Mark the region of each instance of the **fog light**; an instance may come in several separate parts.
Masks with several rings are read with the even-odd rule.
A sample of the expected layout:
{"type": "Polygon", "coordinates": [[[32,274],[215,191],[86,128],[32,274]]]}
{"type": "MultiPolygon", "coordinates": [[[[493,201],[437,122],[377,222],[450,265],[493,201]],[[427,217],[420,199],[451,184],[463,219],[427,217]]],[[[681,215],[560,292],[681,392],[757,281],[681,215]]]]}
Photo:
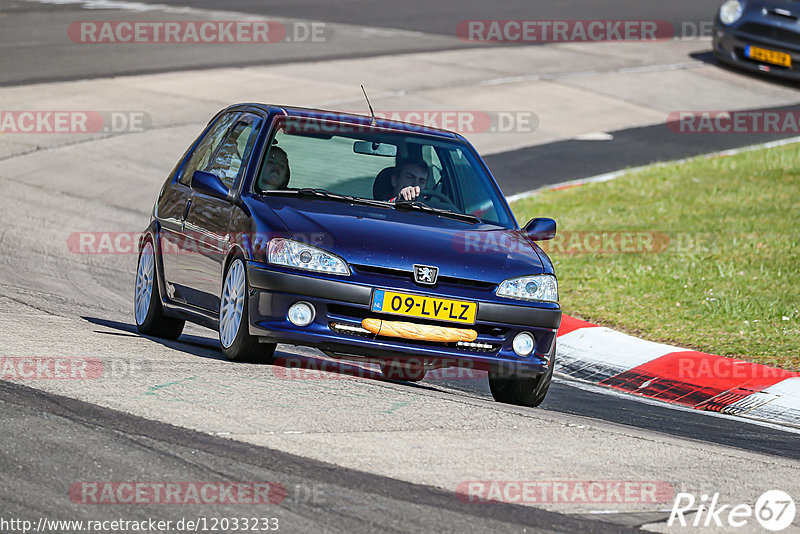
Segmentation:
{"type": "Polygon", "coordinates": [[[308,302],[301,301],[292,305],[288,310],[287,319],[296,326],[304,327],[309,325],[314,320],[315,314],[315,308],[308,302]]]}
{"type": "Polygon", "coordinates": [[[516,336],[513,341],[513,349],[516,354],[520,356],[528,356],[533,352],[534,346],[534,339],[532,335],[524,331],[516,336]]]}

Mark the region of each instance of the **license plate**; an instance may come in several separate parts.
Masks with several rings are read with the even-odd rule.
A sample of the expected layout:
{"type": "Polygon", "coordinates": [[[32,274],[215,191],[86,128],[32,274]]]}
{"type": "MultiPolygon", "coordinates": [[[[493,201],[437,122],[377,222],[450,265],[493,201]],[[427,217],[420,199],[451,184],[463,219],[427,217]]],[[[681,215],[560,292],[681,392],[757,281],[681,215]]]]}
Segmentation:
{"type": "Polygon", "coordinates": [[[791,56],[788,54],[776,51],[769,50],[753,46],[747,46],[745,49],[745,55],[752,59],[782,66],[791,68],[792,64],[791,56]]]}
{"type": "Polygon", "coordinates": [[[466,324],[475,324],[477,309],[477,303],[411,294],[375,289],[373,295],[371,311],[441,321],[454,322],[466,324]]]}

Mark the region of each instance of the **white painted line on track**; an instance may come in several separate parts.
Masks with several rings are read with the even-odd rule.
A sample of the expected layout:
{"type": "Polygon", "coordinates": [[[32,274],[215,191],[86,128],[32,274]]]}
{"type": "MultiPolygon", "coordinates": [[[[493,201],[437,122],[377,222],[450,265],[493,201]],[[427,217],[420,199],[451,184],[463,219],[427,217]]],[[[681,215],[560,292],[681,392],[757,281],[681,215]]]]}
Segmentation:
{"type": "Polygon", "coordinates": [[[613,135],[607,132],[588,132],[590,133],[581,134],[574,137],[572,139],[584,141],[610,141],[614,139],[613,135]]]}

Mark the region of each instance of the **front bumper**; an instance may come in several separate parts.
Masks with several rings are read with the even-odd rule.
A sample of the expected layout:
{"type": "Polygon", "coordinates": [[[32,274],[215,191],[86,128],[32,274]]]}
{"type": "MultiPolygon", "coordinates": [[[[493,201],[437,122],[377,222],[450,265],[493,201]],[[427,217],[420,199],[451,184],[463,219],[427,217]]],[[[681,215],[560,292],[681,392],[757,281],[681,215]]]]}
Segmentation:
{"type": "MultiPolygon", "coordinates": [[[[793,48],[782,42],[766,36],[744,32],[723,25],[717,21],[714,26],[713,37],[713,52],[716,59],[720,62],[753,72],[757,72],[791,80],[800,80],[800,49],[793,48]],[[792,61],[792,67],[785,67],[755,60],[745,56],[745,50],[746,46],[755,46],[788,54],[792,61]]],[[[800,39],[799,33],[795,39],[800,39]]]]}
{"type": "MultiPolygon", "coordinates": [[[[475,328],[478,332],[477,344],[488,345],[493,349],[475,349],[451,343],[435,343],[348,333],[332,329],[331,323],[359,327],[363,318],[382,316],[369,311],[374,288],[421,292],[418,286],[388,285],[378,279],[331,279],[320,276],[270,268],[261,263],[248,262],[250,333],[266,342],[276,342],[315,347],[333,355],[354,356],[378,360],[402,360],[415,364],[421,363],[430,367],[460,366],[488,370],[501,364],[504,370],[511,370],[518,374],[539,374],[546,371],[554,351],[556,333],[561,319],[561,308],[556,304],[544,303],[540,306],[492,302],[461,294],[443,293],[444,289],[429,291],[431,295],[478,301],[478,310],[475,328]],[[297,327],[286,319],[288,308],[300,299],[309,302],[317,309],[314,321],[308,327],[297,327]],[[535,350],[529,357],[519,357],[512,351],[513,336],[522,331],[530,332],[536,340],[535,350]]],[[[385,316],[394,320],[418,321],[417,319],[385,316]]]]}

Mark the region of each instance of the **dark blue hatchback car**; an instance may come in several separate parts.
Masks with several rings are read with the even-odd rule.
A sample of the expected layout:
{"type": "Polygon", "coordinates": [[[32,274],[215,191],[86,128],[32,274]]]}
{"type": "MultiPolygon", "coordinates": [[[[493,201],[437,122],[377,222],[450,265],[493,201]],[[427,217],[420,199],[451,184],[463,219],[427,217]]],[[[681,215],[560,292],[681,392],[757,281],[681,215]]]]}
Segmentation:
{"type": "Polygon", "coordinates": [[[483,161],[467,140],[454,133],[363,116],[277,106],[240,104],[221,111],[186,152],[161,188],[150,222],[140,241],[134,300],[135,317],[140,333],[176,339],[187,320],[217,330],[224,355],[231,360],[272,361],[277,342],[314,347],[335,358],[363,359],[380,364],[385,377],[419,381],[429,369],[459,366],[486,370],[495,400],[534,407],[544,399],[552,377],[561,312],[553,264],[535,241],[554,238],[557,225],[552,219],[534,219],[521,229],[483,161]]]}
{"type": "Polygon", "coordinates": [[[744,69],[795,80],[800,80],[800,7],[796,0],[726,0],[721,6],[714,21],[713,52],[716,58],[721,62],[744,69]]]}

